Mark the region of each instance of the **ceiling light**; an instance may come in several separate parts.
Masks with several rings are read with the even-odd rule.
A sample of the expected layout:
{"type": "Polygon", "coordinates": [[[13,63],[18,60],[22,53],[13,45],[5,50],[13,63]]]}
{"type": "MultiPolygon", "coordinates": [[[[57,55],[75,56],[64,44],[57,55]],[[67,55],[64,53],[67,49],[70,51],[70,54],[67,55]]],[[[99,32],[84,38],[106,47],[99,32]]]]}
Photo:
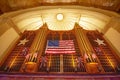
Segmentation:
{"type": "Polygon", "coordinates": [[[57,13],[57,20],[60,20],[58,21],[63,20],[63,14],[59,13],[58,15],[57,13]]]}

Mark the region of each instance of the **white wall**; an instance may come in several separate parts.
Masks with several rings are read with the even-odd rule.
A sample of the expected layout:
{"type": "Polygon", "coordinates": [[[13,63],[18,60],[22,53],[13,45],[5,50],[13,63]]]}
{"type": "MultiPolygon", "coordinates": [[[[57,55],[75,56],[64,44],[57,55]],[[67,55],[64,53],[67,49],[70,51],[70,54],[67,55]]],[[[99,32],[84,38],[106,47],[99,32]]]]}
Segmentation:
{"type": "Polygon", "coordinates": [[[112,43],[113,47],[116,48],[117,51],[119,56],[120,56],[120,33],[113,28],[109,28],[109,30],[105,33],[105,37],[109,40],[110,43],[112,43]]]}
{"type": "Polygon", "coordinates": [[[4,34],[0,36],[0,62],[4,56],[5,56],[7,52],[10,48],[16,41],[19,37],[19,36],[13,28],[9,28],[5,33],[4,31],[4,34]]]}

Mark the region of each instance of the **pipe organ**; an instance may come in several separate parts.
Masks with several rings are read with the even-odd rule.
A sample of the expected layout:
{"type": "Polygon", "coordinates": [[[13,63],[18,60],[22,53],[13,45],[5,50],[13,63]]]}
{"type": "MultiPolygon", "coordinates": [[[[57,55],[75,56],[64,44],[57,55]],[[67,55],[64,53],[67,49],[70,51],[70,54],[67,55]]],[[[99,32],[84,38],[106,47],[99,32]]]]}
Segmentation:
{"type": "Polygon", "coordinates": [[[14,72],[18,73],[17,72],[21,73],[25,72],[32,73],[42,73],[47,72],[52,73],[56,73],[56,72],[61,74],[64,73],[72,73],[76,74],[76,72],[79,74],[104,74],[119,73],[120,71],[120,61],[118,57],[110,47],[109,45],[98,31],[91,31],[85,30],[82,28],[77,24],[75,24],[74,29],[69,31],[52,31],[48,29],[46,24],[44,24],[41,28],[35,31],[25,31],[21,37],[16,43],[16,44],[11,51],[11,52],[8,53],[8,57],[4,60],[3,59],[3,64],[1,64],[0,71],[1,73],[6,72],[10,72],[8,73],[14,72]],[[66,42],[62,45],[66,45],[67,46],[62,46],[62,48],[60,48],[62,51],[59,50],[59,48],[56,49],[55,45],[56,47],[58,41],[64,41],[66,42]],[[51,53],[47,54],[46,51],[48,49],[49,45],[54,45],[53,49],[51,49],[51,53]],[[71,41],[69,46],[65,43],[67,43],[67,41],[71,41]],[[79,61],[75,59],[79,58],[77,57],[80,57],[80,63],[78,63],[79,61]],[[66,47],[70,47],[72,45],[74,47],[70,48],[66,48],[66,47]],[[58,51],[55,54],[54,49],[58,51]],[[72,53],[69,51],[74,50],[72,53]],[[67,51],[65,53],[65,50],[69,50],[67,51]],[[47,42],[50,41],[51,41],[51,43],[47,42]]]}

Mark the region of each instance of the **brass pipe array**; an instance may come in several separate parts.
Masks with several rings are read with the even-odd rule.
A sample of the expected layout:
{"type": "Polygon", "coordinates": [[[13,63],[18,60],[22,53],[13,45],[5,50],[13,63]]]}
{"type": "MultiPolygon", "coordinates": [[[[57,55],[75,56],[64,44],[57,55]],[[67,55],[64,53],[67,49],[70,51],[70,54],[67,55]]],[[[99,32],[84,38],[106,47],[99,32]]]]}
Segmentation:
{"type": "MultiPolygon", "coordinates": [[[[27,60],[26,58],[22,66],[22,67],[25,66],[25,65],[30,63],[31,65],[34,64],[35,66],[35,64],[37,65],[32,68],[35,70],[29,72],[33,72],[37,71],[38,68],[39,58],[41,56],[43,49],[45,41],[46,36],[47,32],[46,34],[47,28],[45,26],[47,25],[43,25],[37,32],[36,30],[36,34],[37,34],[30,48],[29,55],[30,55],[27,60]],[[35,57],[35,55],[36,55],[36,56],[35,57]]],[[[22,68],[21,67],[21,69],[22,69],[22,68]]]]}
{"type": "Polygon", "coordinates": [[[80,48],[81,51],[83,56],[87,55],[89,57],[85,60],[88,62],[95,62],[95,61],[92,57],[93,52],[94,52],[90,44],[90,43],[87,38],[85,32],[85,30],[78,25],[76,25],[75,30],[75,31],[77,38],[80,48]]]}

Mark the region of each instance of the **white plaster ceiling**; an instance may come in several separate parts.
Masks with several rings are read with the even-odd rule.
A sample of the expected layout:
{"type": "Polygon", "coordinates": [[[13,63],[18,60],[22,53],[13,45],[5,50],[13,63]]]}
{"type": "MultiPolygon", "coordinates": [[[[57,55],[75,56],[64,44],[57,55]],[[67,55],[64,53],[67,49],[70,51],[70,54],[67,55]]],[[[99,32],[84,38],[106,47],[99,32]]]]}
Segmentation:
{"type": "Polygon", "coordinates": [[[28,30],[34,30],[38,29],[45,23],[47,23],[49,29],[52,30],[70,30],[74,28],[74,24],[77,23],[82,27],[85,29],[90,30],[96,30],[96,29],[100,31],[105,27],[108,22],[109,22],[110,18],[109,16],[105,15],[102,13],[90,10],[75,8],[71,8],[73,9],[66,7],[68,8],[63,7],[65,8],[54,8],[56,7],[52,8],[46,7],[46,8],[39,10],[31,10],[27,12],[24,12],[12,18],[13,21],[18,27],[21,31],[28,30]],[[62,13],[63,15],[63,20],[57,20],[56,16],[57,16],[58,13],[62,13]]]}

